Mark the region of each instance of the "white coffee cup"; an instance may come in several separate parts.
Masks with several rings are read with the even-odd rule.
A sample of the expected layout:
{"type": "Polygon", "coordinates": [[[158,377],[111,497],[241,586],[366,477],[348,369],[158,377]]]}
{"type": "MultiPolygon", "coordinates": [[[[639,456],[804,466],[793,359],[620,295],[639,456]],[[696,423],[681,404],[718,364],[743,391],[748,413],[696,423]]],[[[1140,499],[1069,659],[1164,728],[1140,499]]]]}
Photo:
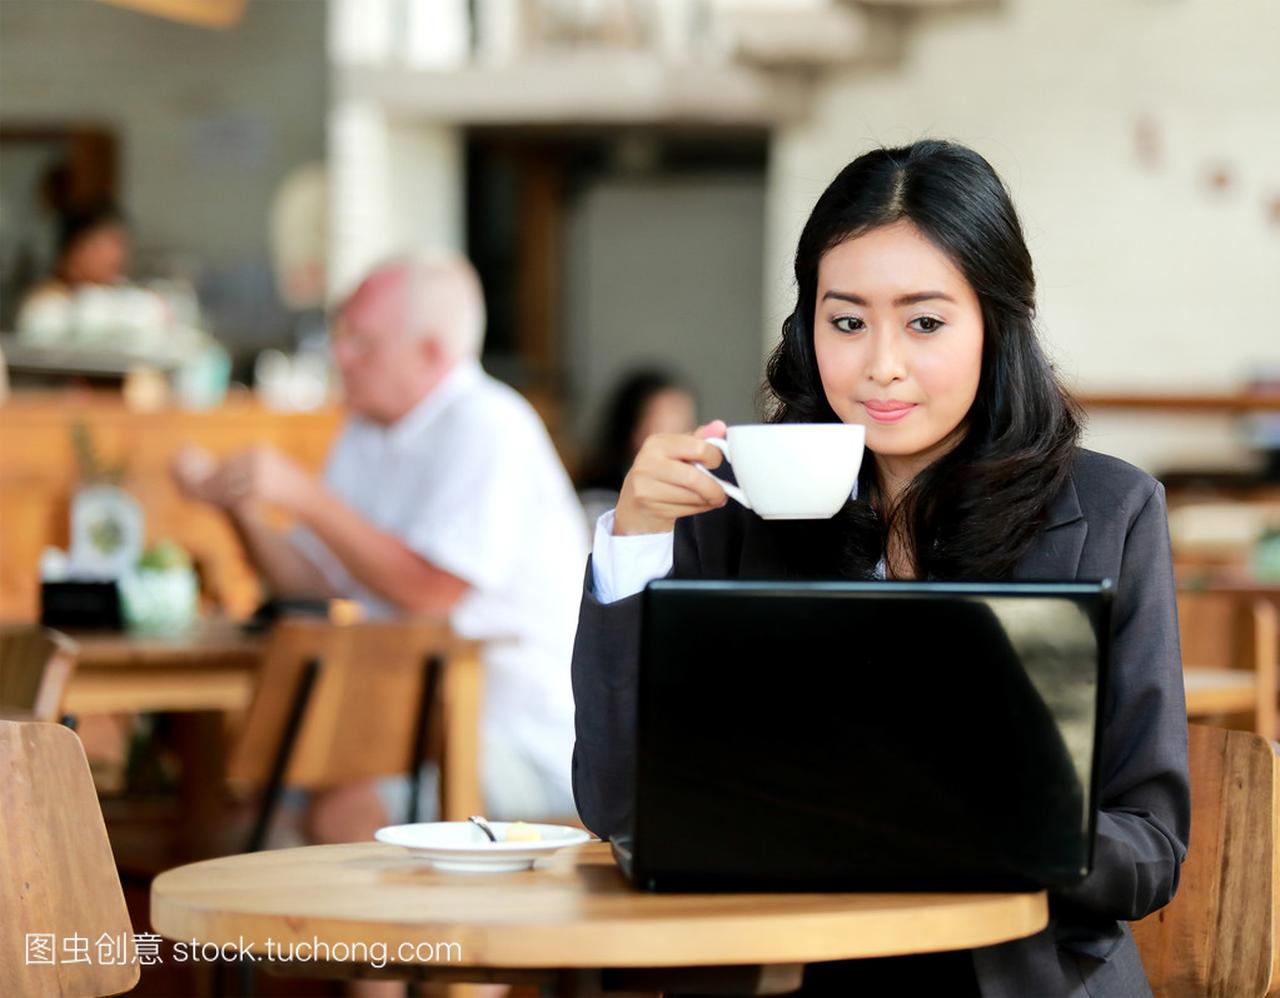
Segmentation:
{"type": "MultiPolygon", "coordinates": [[[[729,496],[765,519],[827,519],[839,511],[851,495],[860,467],[865,445],[865,429],[862,425],[838,423],[737,425],[729,428],[725,439],[710,438],[706,441],[721,450],[732,465],[738,486],[717,480],[729,496]]],[[[715,478],[706,467],[698,463],[698,469],[715,478]]]]}

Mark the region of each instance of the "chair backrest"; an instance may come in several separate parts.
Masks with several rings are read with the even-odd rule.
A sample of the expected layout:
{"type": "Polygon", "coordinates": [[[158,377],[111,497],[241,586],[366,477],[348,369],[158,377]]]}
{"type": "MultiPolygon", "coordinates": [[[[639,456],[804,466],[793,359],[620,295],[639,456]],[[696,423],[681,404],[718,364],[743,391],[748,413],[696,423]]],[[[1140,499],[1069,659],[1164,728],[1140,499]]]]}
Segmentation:
{"type": "Polygon", "coordinates": [[[433,655],[446,659],[463,644],[442,620],[417,620],[336,625],[313,619],[285,619],[276,626],[270,637],[254,698],[231,752],[227,776],[233,785],[259,786],[267,782],[271,767],[284,737],[287,721],[309,661],[319,662],[319,669],[284,777],[285,785],[312,788],[338,785],[374,777],[408,773],[416,747],[417,721],[422,699],[426,660],[433,655]]]}
{"type": "Polygon", "coordinates": [[[1265,614],[1270,603],[1245,600],[1228,593],[1183,591],[1178,593],[1179,626],[1183,663],[1188,666],[1211,668],[1253,669],[1255,662],[1255,631],[1258,625],[1257,614],[1265,614]]]}
{"type": "Polygon", "coordinates": [[[34,625],[0,626],[0,713],[21,715],[32,720],[55,721],[60,720],[63,697],[76,664],[78,649],[75,643],[60,633],[34,625]]]}
{"type": "Polygon", "coordinates": [[[1210,717],[1217,724],[1224,716],[1252,713],[1249,727],[1268,738],[1277,736],[1277,685],[1280,669],[1280,612],[1270,600],[1211,592],[1179,592],[1178,607],[1183,666],[1196,676],[1188,675],[1188,711],[1191,716],[1210,717]],[[1240,700],[1244,672],[1251,674],[1252,680],[1244,689],[1245,700],[1240,700]],[[1236,702],[1229,706],[1220,702],[1226,690],[1236,691],[1226,695],[1236,702]]]}
{"type": "Polygon", "coordinates": [[[83,748],[74,732],[56,723],[0,721],[0,908],[0,995],[111,995],[129,990],[139,981],[139,965],[132,961],[134,937],[115,863],[83,748]]]}
{"type": "Polygon", "coordinates": [[[1191,724],[1189,754],[1192,808],[1190,849],[1176,897],[1167,907],[1132,925],[1155,998],[1203,998],[1209,996],[1260,998],[1280,986],[1280,761],[1267,740],[1250,733],[1191,724]]]}

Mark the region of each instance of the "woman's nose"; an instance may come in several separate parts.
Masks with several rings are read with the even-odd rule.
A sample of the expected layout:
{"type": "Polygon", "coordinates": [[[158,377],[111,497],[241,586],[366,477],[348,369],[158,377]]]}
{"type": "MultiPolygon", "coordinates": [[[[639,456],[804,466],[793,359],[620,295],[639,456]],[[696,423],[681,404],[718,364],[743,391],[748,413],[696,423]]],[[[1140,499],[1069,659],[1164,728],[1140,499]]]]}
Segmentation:
{"type": "Polygon", "coordinates": [[[906,377],[905,355],[898,337],[893,331],[877,331],[872,334],[872,353],[868,370],[869,379],[881,385],[886,385],[906,377]]]}

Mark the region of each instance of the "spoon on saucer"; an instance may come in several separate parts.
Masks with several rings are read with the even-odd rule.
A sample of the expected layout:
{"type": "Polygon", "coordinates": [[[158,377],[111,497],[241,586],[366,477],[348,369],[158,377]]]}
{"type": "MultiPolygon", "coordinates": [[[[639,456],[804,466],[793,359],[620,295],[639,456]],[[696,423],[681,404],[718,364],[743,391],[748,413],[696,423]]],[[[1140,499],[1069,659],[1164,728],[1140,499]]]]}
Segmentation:
{"type": "Polygon", "coordinates": [[[498,842],[496,836],[485,817],[477,815],[473,815],[468,818],[469,821],[481,829],[491,842],[498,842]]]}

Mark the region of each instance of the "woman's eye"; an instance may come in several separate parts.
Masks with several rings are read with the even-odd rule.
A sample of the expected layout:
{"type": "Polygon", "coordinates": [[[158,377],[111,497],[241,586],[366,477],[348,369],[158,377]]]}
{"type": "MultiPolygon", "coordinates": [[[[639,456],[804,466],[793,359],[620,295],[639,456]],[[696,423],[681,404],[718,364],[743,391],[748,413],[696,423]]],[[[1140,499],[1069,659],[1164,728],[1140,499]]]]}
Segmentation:
{"type": "Polygon", "coordinates": [[[919,331],[929,333],[935,332],[945,325],[941,320],[931,316],[921,316],[910,323],[911,327],[919,331]]]}
{"type": "Polygon", "coordinates": [[[839,330],[843,332],[853,332],[860,331],[864,326],[863,320],[857,317],[843,316],[832,320],[834,326],[839,330]]]}

